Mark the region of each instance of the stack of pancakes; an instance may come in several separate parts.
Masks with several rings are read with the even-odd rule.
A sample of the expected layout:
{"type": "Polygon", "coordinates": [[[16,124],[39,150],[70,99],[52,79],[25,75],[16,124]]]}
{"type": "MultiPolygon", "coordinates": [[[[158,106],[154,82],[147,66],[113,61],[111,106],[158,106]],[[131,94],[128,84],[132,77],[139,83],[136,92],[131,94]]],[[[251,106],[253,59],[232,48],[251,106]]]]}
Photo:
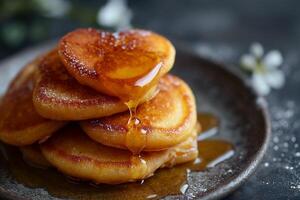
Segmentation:
{"type": "Polygon", "coordinates": [[[63,37],[56,48],[46,54],[39,57],[23,68],[11,83],[5,95],[0,102],[0,139],[7,144],[18,146],[26,160],[36,165],[48,167],[52,166],[70,176],[99,183],[115,184],[139,180],[152,176],[155,170],[162,167],[171,167],[175,165],[193,160],[197,157],[198,151],[196,137],[196,108],[194,96],[188,85],[178,77],[167,74],[174,64],[175,50],[171,43],[165,38],[152,32],[141,30],[133,30],[116,33],[111,33],[93,29],[78,29],[63,37]]]}

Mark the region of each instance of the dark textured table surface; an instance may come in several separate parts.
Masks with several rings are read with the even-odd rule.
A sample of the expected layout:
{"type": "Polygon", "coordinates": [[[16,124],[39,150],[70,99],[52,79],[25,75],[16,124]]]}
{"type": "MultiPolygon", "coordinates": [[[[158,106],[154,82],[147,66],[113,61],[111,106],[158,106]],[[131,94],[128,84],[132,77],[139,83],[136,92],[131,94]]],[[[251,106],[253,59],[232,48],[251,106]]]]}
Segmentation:
{"type": "MultiPolygon", "coordinates": [[[[130,8],[133,9],[133,25],[141,28],[150,29],[161,33],[175,41],[180,41],[186,43],[201,55],[237,67],[240,56],[248,51],[249,45],[254,42],[260,42],[267,49],[278,49],[283,53],[284,63],[282,67],[286,77],[286,84],[279,90],[273,90],[267,99],[272,119],[272,139],[266,156],[256,172],[243,186],[226,198],[230,200],[251,199],[300,199],[300,117],[300,61],[299,57],[300,43],[300,1],[265,0],[237,1],[225,1],[211,0],[207,1],[191,0],[184,1],[164,0],[147,1],[129,1],[130,8]]],[[[1,50],[2,57],[7,55],[1,50]]]]}

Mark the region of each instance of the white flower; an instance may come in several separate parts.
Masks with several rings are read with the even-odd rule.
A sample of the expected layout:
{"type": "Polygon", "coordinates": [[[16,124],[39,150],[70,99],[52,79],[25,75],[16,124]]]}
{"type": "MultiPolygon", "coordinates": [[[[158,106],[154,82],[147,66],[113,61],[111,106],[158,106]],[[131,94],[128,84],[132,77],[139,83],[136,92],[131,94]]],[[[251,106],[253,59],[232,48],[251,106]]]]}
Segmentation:
{"type": "Polygon", "coordinates": [[[128,8],[126,4],[126,0],[108,0],[108,1],[103,7],[99,9],[97,16],[97,21],[99,25],[110,26],[108,27],[113,27],[119,30],[119,29],[130,28],[130,22],[132,17],[132,13],[130,9],[128,8]]]}
{"type": "Polygon", "coordinates": [[[254,89],[261,95],[266,95],[270,93],[271,88],[277,89],[281,88],[284,84],[285,79],[284,74],[279,68],[283,61],[282,55],[279,51],[275,50],[269,51],[264,57],[264,50],[261,44],[255,43],[251,45],[249,54],[246,54],[241,57],[241,66],[246,70],[251,72],[251,84],[254,89]]]}

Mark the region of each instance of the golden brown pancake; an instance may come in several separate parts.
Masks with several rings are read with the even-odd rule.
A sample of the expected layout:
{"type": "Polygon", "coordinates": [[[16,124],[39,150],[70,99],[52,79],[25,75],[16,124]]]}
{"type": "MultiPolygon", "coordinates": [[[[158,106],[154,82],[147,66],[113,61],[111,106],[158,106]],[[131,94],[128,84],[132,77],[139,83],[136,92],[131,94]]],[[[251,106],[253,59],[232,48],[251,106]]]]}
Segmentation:
{"type": "Polygon", "coordinates": [[[78,29],[65,35],[59,42],[59,53],[62,60],[70,74],[78,80],[81,84],[89,86],[99,91],[109,95],[119,97],[123,102],[127,102],[131,105],[135,106],[133,102],[137,104],[141,101],[150,98],[155,91],[159,78],[168,72],[173,65],[175,56],[175,50],[172,44],[165,38],[152,32],[143,30],[131,30],[113,33],[90,28],[88,29],[78,29]]]}
{"type": "Polygon", "coordinates": [[[108,147],[100,144],[92,140],[81,130],[79,126],[71,125],[61,130],[47,141],[41,145],[42,152],[48,161],[59,170],[68,175],[85,180],[90,180],[97,183],[115,184],[134,181],[141,180],[153,175],[155,170],[165,165],[170,166],[177,164],[175,157],[176,155],[176,151],[182,152],[186,151],[190,153],[186,156],[180,156],[182,162],[184,157],[186,162],[195,159],[197,156],[197,144],[195,139],[187,141],[193,143],[189,145],[184,144],[182,148],[180,146],[166,150],[154,152],[143,152],[138,156],[134,156],[130,151],[108,147]],[[193,146],[191,149],[183,149],[187,147],[193,146]]]}
{"type": "Polygon", "coordinates": [[[173,167],[173,166],[191,161],[197,158],[198,154],[197,135],[198,131],[197,133],[196,127],[192,132],[192,133],[186,140],[179,144],[171,148],[172,150],[173,155],[170,160],[166,163],[165,163],[164,167],[173,167]]]}
{"type": "Polygon", "coordinates": [[[127,124],[130,117],[130,113],[126,112],[107,117],[97,119],[82,121],[81,125],[84,131],[94,140],[105,145],[123,149],[128,149],[135,153],[135,149],[147,151],[155,151],[169,148],[186,140],[190,133],[194,128],[196,124],[196,108],[194,96],[190,88],[184,81],[173,75],[167,75],[162,77],[158,87],[160,91],[154,98],[138,106],[133,120],[136,123],[129,129],[127,124]]]}
{"type": "Polygon", "coordinates": [[[27,163],[35,167],[39,167],[43,168],[52,166],[51,165],[45,158],[41,152],[39,144],[34,144],[32,145],[31,145],[20,147],[20,151],[22,152],[23,158],[27,163]]]}
{"type": "Polygon", "coordinates": [[[39,66],[37,76],[37,82],[34,89],[33,100],[35,107],[39,114],[47,118],[59,120],[78,120],[95,118],[105,116],[107,116],[124,111],[129,108],[117,98],[102,94],[89,87],[79,84],[67,71],[60,60],[56,49],[52,51],[44,58],[39,66]]]}
{"type": "Polygon", "coordinates": [[[59,122],[46,119],[42,117],[36,112],[32,102],[32,93],[34,81],[34,74],[36,67],[40,61],[40,59],[38,59],[33,62],[27,65],[17,76],[12,82],[9,87],[5,95],[0,103],[0,140],[6,143],[13,145],[20,146],[33,144],[35,142],[43,139],[49,136],[65,124],[65,122],[59,122]]]}

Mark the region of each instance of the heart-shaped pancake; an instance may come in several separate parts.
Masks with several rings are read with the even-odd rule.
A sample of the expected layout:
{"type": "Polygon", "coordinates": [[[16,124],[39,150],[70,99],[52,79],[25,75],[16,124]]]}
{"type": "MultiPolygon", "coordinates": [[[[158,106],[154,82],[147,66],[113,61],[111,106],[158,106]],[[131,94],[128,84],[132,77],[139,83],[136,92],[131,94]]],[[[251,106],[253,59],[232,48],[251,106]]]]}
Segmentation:
{"type": "Polygon", "coordinates": [[[168,74],[161,78],[158,86],[159,92],[153,99],[142,104],[137,107],[133,121],[134,121],[133,127],[128,127],[128,121],[130,117],[130,112],[119,113],[108,117],[83,121],[81,125],[84,131],[94,140],[106,145],[118,148],[128,149],[135,153],[142,151],[155,151],[169,148],[185,140],[189,135],[191,131],[196,125],[196,106],[194,96],[188,85],[178,77],[168,74]]]}
{"type": "Polygon", "coordinates": [[[78,80],[82,84],[87,85],[99,91],[109,95],[118,97],[124,102],[128,103],[130,107],[136,106],[140,101],[144,101],[150,98],[155,91],[159,78],[168,72],[173,65],[175,56],[175,50],[172,44],[165,38],[152,32],[143,30],[132,30],[113,33],[90,28],[88,29],[79,29],[69,33],[60,40],[59,45],[59,53],[62,60],[70,74],[78,80]]]}
{"type": "Polygon", "coordinates": [[[20,146],[33,144],[35,142],[46,138],[65,124],[65,122],[60,121],[55,121],[43,118],[35,110],[32,100],[33,87],[35,78],[34,74],[41,59],[38,59],[27,65],[24,69],[20,71],[16,78],[11,83],[5,95],[0,103],[0,140],[8,144],[20,146]]]}
{"type": "Polygon", "coordinates": [[[76,79],[71,76],[65,68],[59,57],[56,49],[54,49],[44,57],[39,66],[33,95],[33,100],[35,107],[39,114],[47,118],[59,120],[77,120],[90,119],[100,117],[107,116],[127,110],[128,108],[122,101],[115,97],[112,97],[99,92],[91,88],[80,84],[76,79]]]}

